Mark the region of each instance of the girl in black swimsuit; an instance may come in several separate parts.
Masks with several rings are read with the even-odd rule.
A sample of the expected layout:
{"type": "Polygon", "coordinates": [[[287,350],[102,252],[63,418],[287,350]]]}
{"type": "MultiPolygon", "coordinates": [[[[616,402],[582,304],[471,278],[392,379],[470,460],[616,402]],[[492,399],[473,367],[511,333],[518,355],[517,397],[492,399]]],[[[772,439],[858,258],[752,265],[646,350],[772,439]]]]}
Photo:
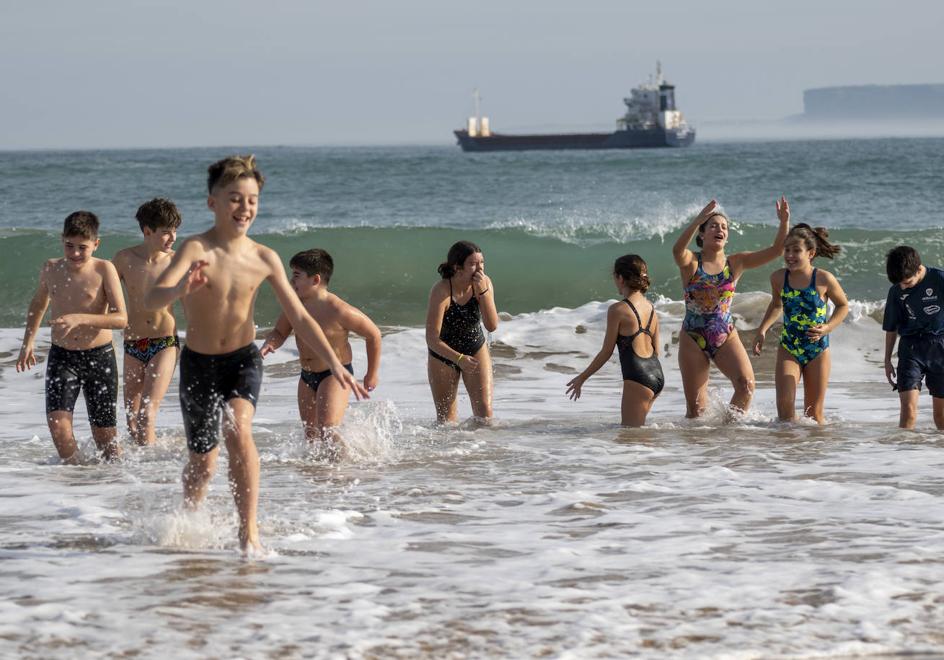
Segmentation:
{"type": "Polygon", "coordinates": [[[618,349],[623,378],[622,421],[623,426],[643,426],[653,402],[664,387],[664,378],[658,356],[659,336],[659,322],[652,305],[643,296],[649,285],[646,262],[638,255],[625,255],[615,261],[613,280],[624,299],[610,306],[607,313],[607,324],[602,348],[587,368],[579,375],[567,383],[567,393],[573,401],[580,397],[583,384],[609,360],[614,348],[618,349]]]}
{"type": "Polygon", "coordinates": [[[494,300],[494,289],[490,278],[484,274],[484,259],[480,249],[473,243],[461,241],[450,247],[446,262],[438,267],[441,278],[431,289],[426,325],[426,336],[428,348],[428,375],[439,423],[457,421],[457,395],[460,376],[465,384],[475,417],[485,419],[492,418],[492,372],[490,356],[482,326],[490,332],[497,329],[499,319],[494,300]]]}

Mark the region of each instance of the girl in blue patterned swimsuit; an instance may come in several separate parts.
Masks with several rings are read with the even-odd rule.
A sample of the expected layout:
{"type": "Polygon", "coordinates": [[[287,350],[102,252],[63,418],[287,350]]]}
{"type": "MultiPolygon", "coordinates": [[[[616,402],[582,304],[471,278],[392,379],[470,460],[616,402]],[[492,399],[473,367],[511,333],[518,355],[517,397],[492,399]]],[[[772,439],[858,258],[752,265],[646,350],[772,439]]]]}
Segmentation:
{"type": "Polygon", "coordinates": [[[789,232],[784,249],[785,267],[771,274],[772,298],[754,341],[754,355],[760,355],[766,333],[782,310],[783,322],[775,370],[776,398],[779,419],[786,421],[794,419],[797,383],[802,379],[804,387],[804,415],[824,423],[824,403],[831,365],[828,334],[843,321],[848,311],[846,295],[832,273],[813,267],[813,259],[818,256],[833,258],[841,248],[828,241],[828,232],[823,228],[813,228],[801,222],[789,232]],[[828,301],[835,306],[832,315],[828,316],[828,301]]]}

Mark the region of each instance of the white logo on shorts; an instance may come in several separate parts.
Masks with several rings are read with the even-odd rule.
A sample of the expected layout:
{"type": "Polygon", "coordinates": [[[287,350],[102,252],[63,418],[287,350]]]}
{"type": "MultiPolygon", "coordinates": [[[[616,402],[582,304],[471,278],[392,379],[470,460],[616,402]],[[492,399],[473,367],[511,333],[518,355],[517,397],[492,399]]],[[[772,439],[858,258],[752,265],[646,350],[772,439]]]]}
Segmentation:
{"type": "Polygon", "coordinates": [[[941,309],[941,307],[936,305],[930,305],[932,306],[927,306],[922,309],[926,314],[931,315],[937,314],[941,309]]]}
{"type": "Polygon", "coordinates": [[[931,296],[933,293],[933,289],[931,288],[927,288],[926,290],[926,294],[927,296],[931,296]]]}

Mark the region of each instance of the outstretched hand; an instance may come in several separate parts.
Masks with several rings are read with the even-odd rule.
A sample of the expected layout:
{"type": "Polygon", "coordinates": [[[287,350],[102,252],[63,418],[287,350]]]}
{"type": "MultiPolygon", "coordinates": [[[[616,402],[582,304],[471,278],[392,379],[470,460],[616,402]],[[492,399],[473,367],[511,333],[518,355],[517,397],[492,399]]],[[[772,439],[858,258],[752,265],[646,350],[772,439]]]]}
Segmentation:
{"type": "Polygon", "coordinates": [[[23,372],[32,368],[36,363],[36,359],[33,347],[31,346],[23,346],[20,351],[18,359],[16,363],[16,372],[23,372]]]}
{"type": "Polygon", "coordinates": [[[582,375],[578,375],[567,383],[567,387],[566,394],[570,399],[575,401],[579,399],[581,395],[582,387],[585,381],[582,375]]]}
{"type": "Polygon", "coordinates": [[[886,378],[889,383],[892,387],[897,389],[897,376],[895,368],[890,360],[887,360],[884,365],[886,378]]]}
{"type": "Polygon", "coordinates": [[[790,218],[790,210],[788,202],[784,196],[780,196],[782,197],[776,201],[776,207],[777,215],[781,223],[789,224],[790,218]]]}
{"type": "Polygon", "coordinates": [[[192,263],[187,272],[178,284],[182,289],[182,295],[188,295],[207,284],[209,279],[203,269],[210,264],[204,260],[197,260],[192,263]]]}
{"type": "Polygon", "coordinates": [[[342,367],[338,368],[332,368],[332,374],[339,382],[344,389],[350,389],[354,394],[357,400],[369,399],[369,394],[367,390],[352,374],[342,367]]]}
{"type": "Polygon", "coordinates": [[[762,351],[765,340],[765,334],[758,332],[755,337],[754,341],[753,350],[753,354],[756,356],[760,356],[762,351]]]}
{"type": "Polygon", "coordinates": [[[699,213],[696,217],[696,220],[699,225],[704,223],[712,214],[716,213],[719,208],[718,202],[713,198],[699,213]]]}

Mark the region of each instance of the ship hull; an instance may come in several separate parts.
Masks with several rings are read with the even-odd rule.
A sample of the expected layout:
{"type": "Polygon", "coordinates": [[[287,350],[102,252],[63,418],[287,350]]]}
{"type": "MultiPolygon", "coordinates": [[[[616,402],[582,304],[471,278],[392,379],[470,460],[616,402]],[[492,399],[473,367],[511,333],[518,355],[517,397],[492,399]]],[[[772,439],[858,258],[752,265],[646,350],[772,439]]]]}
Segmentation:
{"type": "Polygon", "coordinates": [[[694,130],[678,131],[655,128],[649,129],[618,130],[612,133],[564,134],[525,134],[521,135],[495,134],[488,136],[470,136],[467,130],[454,130],[460,148],[469,152],[543,150],[579,150],[678,147],[690,146],[694,142],[695,136],[694,130]]]}

